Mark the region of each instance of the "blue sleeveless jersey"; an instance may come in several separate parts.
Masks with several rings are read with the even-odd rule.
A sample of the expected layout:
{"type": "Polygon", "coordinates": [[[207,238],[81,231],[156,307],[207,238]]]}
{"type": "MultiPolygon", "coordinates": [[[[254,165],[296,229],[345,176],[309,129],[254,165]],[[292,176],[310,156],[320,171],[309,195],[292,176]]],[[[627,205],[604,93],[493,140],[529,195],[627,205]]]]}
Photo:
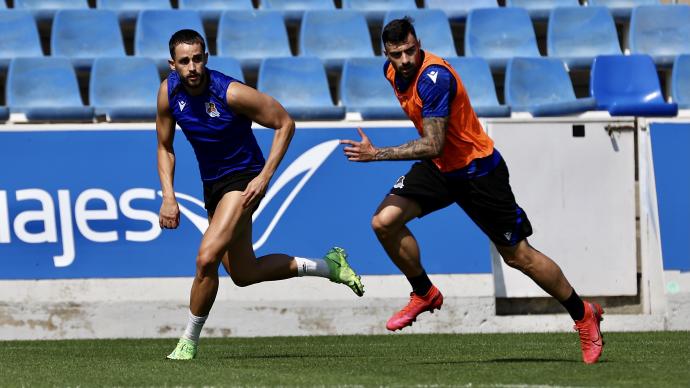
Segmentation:
{"type": "Polygon", "coordinates": [[[265,161],[251,128],[252,121],[245,116],[234,112],[227,105],[226,95],[229,83],[239,81],[222,73],[206,68],[209,79],[207,91],[197,96],[189,95],[181,83],[177,72],[171,72],[168,77],[168,98],[172,115],[194,149],[199,166],[201,177],[204,182],[212,182],[229,173],[240,171],[259,171],[263,168],[265,161]]]}

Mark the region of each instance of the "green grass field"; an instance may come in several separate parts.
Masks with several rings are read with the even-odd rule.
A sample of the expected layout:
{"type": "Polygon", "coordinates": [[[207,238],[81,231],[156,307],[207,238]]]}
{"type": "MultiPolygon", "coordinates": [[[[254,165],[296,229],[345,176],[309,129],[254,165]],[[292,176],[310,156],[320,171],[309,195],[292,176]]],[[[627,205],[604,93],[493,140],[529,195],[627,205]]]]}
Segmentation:
{"type": "Polygon", "coordinates": [[[690,387],[690,332],[651,332],[647,333],[606,333],[606,347],[600,363],[586,366],[581,362],[576,333],[520,334],[341,336],[317,337],[215,338],[201,339],[199,358],[190,362],[168,361],[163,358],[174,346],[177,340],[83,340],[61,341],[0,341],[0,386],[278,386],[518,386],[531,385],[564,386],[601,386],[690,387]]]}

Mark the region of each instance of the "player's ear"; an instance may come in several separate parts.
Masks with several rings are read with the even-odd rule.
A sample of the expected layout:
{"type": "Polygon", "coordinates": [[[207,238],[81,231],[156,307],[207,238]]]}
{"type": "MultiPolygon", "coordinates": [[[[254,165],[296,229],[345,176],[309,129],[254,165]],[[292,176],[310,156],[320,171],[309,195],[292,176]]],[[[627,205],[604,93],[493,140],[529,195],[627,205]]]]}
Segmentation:
{"type": "Polygon", "coordinates": [[[209,55],[207,51],[205,54],[204,52],[204,60],[203,62],[206,67],[207,64],[209,55]]]}
{"type": "Polygon", "coordinates": [[[168,63],[171,70],[174,71],[176,70],[174,64],[174,60],[172,59],[168,59],[168,63]]]}

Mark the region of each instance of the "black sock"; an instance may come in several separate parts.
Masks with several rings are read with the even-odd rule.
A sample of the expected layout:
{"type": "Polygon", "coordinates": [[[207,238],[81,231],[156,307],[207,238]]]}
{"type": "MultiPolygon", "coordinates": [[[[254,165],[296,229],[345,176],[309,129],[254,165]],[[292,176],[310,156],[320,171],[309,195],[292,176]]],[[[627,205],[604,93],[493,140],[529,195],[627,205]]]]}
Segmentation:
{"type": "Polygon", "coordinates": [[[573,289],[571,294],[569,298],[561,302],[571,316],[573,320],[581,320],[584,316],[584,303],[574,289],[573,289]]]}
{"type": "Polygon", "coordinates": [[[415,294],[419,296],[423,296],[426,295],[432,286],[432,284],[425,271],[423,271],[420,275],[413,277],[409,277],[407,278],[412,287],[415,294]]]}

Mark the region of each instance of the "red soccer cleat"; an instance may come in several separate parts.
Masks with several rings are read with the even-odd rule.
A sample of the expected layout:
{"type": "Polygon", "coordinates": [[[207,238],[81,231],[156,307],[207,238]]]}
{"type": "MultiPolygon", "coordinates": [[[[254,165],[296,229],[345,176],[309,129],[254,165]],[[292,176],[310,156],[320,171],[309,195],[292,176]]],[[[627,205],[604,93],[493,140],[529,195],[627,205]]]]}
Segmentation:
{"type": "Polygon", "coordinates": [[[604,342],[600,329],[600,323],[603,319],[602,316],[604,312],[602,308],[599,304],[584,301],[585,313],[583,318],[575,323],[574,329],[578,331],[581,345],[583,361],[587,364],[592,364],[597,362],[603,350],[604,342]]]}
{"type": "Polygon", "coordinates": [[[416,295],[414,292],[410,293],[410,300],[406,306],[401,310],[393,315],[388,321],[386,325],[386,328],[391,331],[399,330],[411,325],[415,321],[417,316],[423,312],[428,311],[432,313],[435,309],[440,309],[443,303],[443,296],[439,290],[434,286],[432,285],[431,289],[423,296],[416,295]]]}

